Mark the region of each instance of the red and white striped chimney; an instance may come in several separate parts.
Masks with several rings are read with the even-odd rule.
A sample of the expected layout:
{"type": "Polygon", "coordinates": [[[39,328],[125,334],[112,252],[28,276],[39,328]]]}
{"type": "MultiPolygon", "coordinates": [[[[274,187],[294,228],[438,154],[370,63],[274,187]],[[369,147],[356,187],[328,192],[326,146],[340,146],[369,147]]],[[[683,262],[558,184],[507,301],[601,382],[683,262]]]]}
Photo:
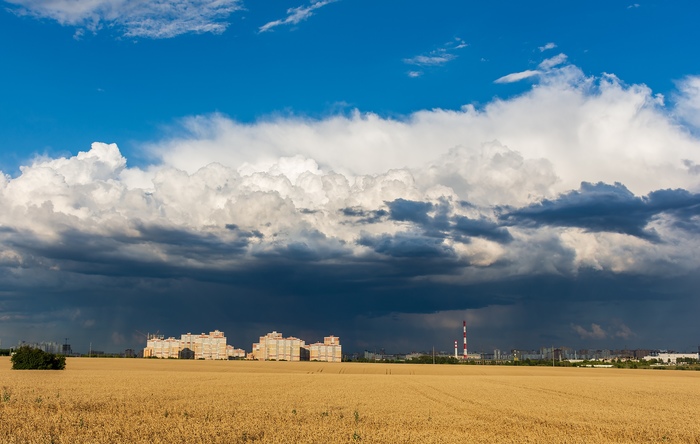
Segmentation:
{"type": "Polygon", "coordinates": [[[454,351],[455,359],[458,359],[458,342],[456,339],[454,342],[454,351]]]}
{"type": "Polygon", "coordinates": [[[464,320],[463,323],[463,359],[467,360],[467,333],[466,320],[464,320]]]}

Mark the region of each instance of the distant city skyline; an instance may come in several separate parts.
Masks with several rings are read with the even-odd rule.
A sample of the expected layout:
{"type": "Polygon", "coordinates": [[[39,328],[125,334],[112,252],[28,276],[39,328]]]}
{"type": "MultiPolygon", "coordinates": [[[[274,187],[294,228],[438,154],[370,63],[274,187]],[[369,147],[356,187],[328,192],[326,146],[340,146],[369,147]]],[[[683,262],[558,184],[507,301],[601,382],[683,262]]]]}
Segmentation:
{"type": "Polygon", "coordinates": [[[233,344],[252,344],[265,331],[318,340],[330,332],[343,339],[343,349],[450,350],[466,318],[472,350],[552,346],[694,350],[700,340],[700,254],[700,59],[692,56],[700,39],[700,3],[689,1],[606,2],[516,1],[497,4],[451,0],[436,3],[310,0],[259,4],[242,0],[195,0],[148,2],[7,0],[0,9],[0,225],[0,334],[3,344],[69,338],[75,350],[139,349],[143,331],[225,331],[233,344]]]}
{"type": "MultiPolygon", "coordinates": [[[[469,350],[469,355],[476,354],[480,355],[493,353],[496,349],[505,355],[509,355],[515,350],[524,353],[534,353],[544,350],[569,350],[574,353],[584,350],[594,353],[604,351],[610,352],[617,351],[656,351],[664,353],[670,352],[677,353],[693,353],[700,354],[700,346],[689,346],[683,349],[676,349],[668,347],[655,348],[651,347],[609,347],[599,344],[595,347],[572,347],[566,344],[551,344],[547,346],[543,345],[517,348],[505,346],[490,349],[484,348],[469,350]]],[[[433,346],[429,349],[394,350],[381,346],[359,350],[350,350],[346,348],[342,354],[347,356],[370,353],[375,353],[379,356],[384,355],[432,353],[433,351],[442,356],[452,356],[454,349],[449,349],[433,346]]],[[[74,350],[71,344],[67,340],[63,343],[49,340],[35,341],[27,341],[21,340],[16,344],[8,344],[4,348],[0,339],[0,349],[10,349],[25,345],[36,347],[48,352],[59,353],[67,349],[70,353],[85,354],[79,350],[74,350]]],[[[152,340],[173,340],[180,343],[189,341],[193,342],[193,338],[198,336],[205,337],[217,334],[227,343],[227,338],[222,336],[226,333],[215,329],[214,332],[197,334],[190,333],[182,334],[179,340],[176,334],[165,334],[155,333],[144,336],[144,344],[148,344],[152,340]]],[[[254,351],[257,344],[253,342],[251,347],[244,344],[227,344],[233,350],[242,350],[248,352],[254,351]]],[[[274,331],[258,338],[261,340],[265,337],[282,337],[281,333],[274,331]]],[[[124,353],[124,350],[100,350],[99,353],[116,354],[124,353]]],[[[335,339],[340,340],[335,335],[323,337],[323,342],[327,342],[331,338],[331,345],[335,339]]],[[[463,351],[460,342],[457,348],[459,360],[463,358],[463,351]]],[[[136,350],[140,350],[144,348],[137,345],[136,350]]],[[[285,339],[299,339],[293,336],[285,339]]],[[[305,339],[301,339],[301,344],[305,343],[305,339]]],[[[235,357],[245,357],[236,354],[235,357]]],[[[312,345],[313,341],[305,345],[312,345]]]]}

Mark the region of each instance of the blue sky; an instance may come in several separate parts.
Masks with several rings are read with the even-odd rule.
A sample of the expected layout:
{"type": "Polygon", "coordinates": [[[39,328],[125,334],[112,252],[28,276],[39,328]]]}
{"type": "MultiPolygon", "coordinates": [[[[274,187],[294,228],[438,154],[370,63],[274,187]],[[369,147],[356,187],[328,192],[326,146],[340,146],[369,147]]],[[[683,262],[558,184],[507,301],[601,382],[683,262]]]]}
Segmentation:
{"type": "Polygon", "coordinates": [[[107,349],[139,346],[134,330],[176,333],[220,328],[242,347],[270,328],[315,340],[329,333],[340,335],[351,349],[379,346],[406,350],[449,345],[459,337],[461,318],[468,318],[481,348],[539,347],[544,345],[690,347],[700,332],[692,321],[669,329],[668,319],[697,312],[695,236],[698,230],[700,62],[694,55],[700,33],[694,23],[700,8],[695,2],[545,2],[289,1],[261,4],[236,0],[185,0],[161,2],[161,9],[129,0],[65,1],[14,0],[3,2],[0,18],[0,165],[5,213],[0,223],[0,340],[9,341],[74,337],[78,346],[93,338],[107,349]],[[192,294],[208,294],[218,316],[183,316],[192,294]],[[270,315],[241,316],[261,299],[271,301],[270,315]],[[535,329],[528,320],[543,317],[535,329]]]}
{"type": "Polygon", "coordinates": [[[698,60],[691,56],[693,44],[700,37],[693,22],[698,6],[693,2],[647,2],[636,7],[626,2],[504,2],[498,5],[475,2],[447,1],[426,7],[423,2],[382,2],[338,1],[314,10],[313,15],[298,24],[280,25],[260,34],[260,26],[287,16],[286,10],[305,3],[279,2],[275,5],[240,5],[241,9],[215,21],[228,26],[222,34],[184,34],[170,38],[124,37],[124,26],[105,20],[94,33],[83,26],[62,26],[52,19],[11,14],[22,9],[7,2],[0,18],[2,73],[2,113],[0,122],[5,148],[1,161],[4,171],[12,172],[36,153],[75,153],[95,141],[117,142],[131,161],[138,162],[139,144],[163,136],[163,129],[184,116],[220,112],[245,123],[280,113],[317,117],[353,109],[398,117],[423,109],[441,108],[456,109],[467,103],[484,104],[496,97],[507,97],[527,89],[530,84],[498,85],[492,81],[506,74],[532,68],[545,58],[562,52],[589,75],[612,72],[628,83],[644,83],[659,93],[667,94],[674,89],[673,81],[698,71],[698,60]],[[432,65],[408,64],[407,60],[439,54],[443,51],[453,59],[432,65]],[[538,48],[550,43],[557,47],[542,53],[538,48]],[[410,71],[423,73],[418,79],[407,76],[410,71]],[[456,50],[458,39],[468,46],[456,50]]]}

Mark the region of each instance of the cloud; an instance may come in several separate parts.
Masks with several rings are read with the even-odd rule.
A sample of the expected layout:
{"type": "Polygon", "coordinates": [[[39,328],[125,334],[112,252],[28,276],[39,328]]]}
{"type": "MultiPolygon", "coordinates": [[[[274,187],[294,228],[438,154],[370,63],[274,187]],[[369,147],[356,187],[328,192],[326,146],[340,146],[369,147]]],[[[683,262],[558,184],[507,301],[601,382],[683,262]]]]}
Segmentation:
{"type": "Polygon", "coordinates": [[[538,76],[542,73],[537,70],[528,70],[520,72],[513,73],[503,76],[495,80],[494,83],[512,83],[532,77],[538,76]]]}
{"type": "Polygon", "coordinates": [[[572,329],[583,339],[595,339],[600,340],[605,339],[609,336],[604,329],[600,325],[593,323],[591,326],[591,330],[589,331],[579,325],[571,325],[572,329]]]}
{"type": "Polygon", "coordinates": [[[506,75],[495,80],[494,83],[514,83],[526,79],[539,77],[549,72],[554,68],[567,62],[567,56],[564,54],[557,54],[559,55],[543,60],[538,66],[539,70],[527,70],[506,75]]]}
{"type": "MultiPolygon", "coordinates": [[[[402,60],[407,64],[423,67],[439,67],[457,58],[457,54],[455,52],[468,46],[468,44],[459,38],[455,38],[454,40],[450,41],[426,54],[422,54],[402,60]]],[[[409,77],[418,77],[424,73],[420,71],[409,71],[409,77]]]]}
{"type": "Polygon", "coordinates": [[[306,20],[313,15],[315,10],[339,0],[324,0],[316,1],[312,0],[311,5],[307,6],[301,6],[293,8],[289,8],[287,11],[287,17],[283,19],[280,19],[269,22],[259,27],[259,33],[266,32],[276,27],[284,25],[295,25],[306,20]]]}
{"type": "MultiPolygon", "coordinates": [[[[658,300],[684,313],[697,312],[698,301],[686,295],[698,285],[700,206],[700,140],[678,118],[677,106],[669,108],[644,85],[627,85],[611,75],[585,76],[578,68],[562,62],[541,71],[536,86],[518,96],[454,110],[424,110],[398,119],[357,111],[318,119],[276,116],[245,124],[218,114],[183,118],[173,136],[141,147],[155,163],[141,168],[133,167],[115,144],[97,143],[73,156],[37,158],[23,166],[16,177],[0,174],[0,308],[9,321],[0,330],[42,325],[57,334],[71,324],[105,328],[105,341],[131,337],[134,329],[212,329],[211,324],[244,325],[246,342],[266,327],[281,329],[292,322],[352,332],[359,320],[369,325],[392,314],[454,312],[506,305],[524,317],[546,313],[552,323],[533,328],[530,339],[551,342],[544,334],[554,329],[562,340],[607,335],[607,340],[650,339],[635,319],[650,319],[658,300]],[[612,303],[627,315],[612,327],[582,328],[610,309],[612,303]],[[268,301],[266,315],[250,320],[261,299],[268,301]],[[202,311],[191,310],[192,295],[205,295],[202,311]],[[26,307],[53,307],[37,314],[26,307]]],[[[676,104],[692,97],[692,90],[680,88],[676,104]]]]}
{"type": "Polygon", "coordinates": [[[446,53],[439,53],[433,53],[429,55],[419,55],[408,59],[404,59],[404,63],[411,64],[422,66],[437,66],[442,65],[456,58],[456,56],[452,54],[446,53]]]}
{"type": "Polygon", "coordinates": [[[566,193],[555,200],[547,199],[527,207],[508,212],[501,217],[510,224],[541,224],[582,228],[591,232],[602,231],[626,234],[654,241],[658,240],[657,233],[646,228],[654,218],[664,213],[681,215],[680,221],[686,221],[700,217],[700,194],[692,194],[685,190],[661,190],[655,191],[644,197],[635,196],[621,184],[610,185],[602,183],[592,184],[584,182],[579,190],[566,193]]]}
{"type": "Polygon", "coordinates": [[[619,325],[618,329],[614,334],[615,337],[618,337],[626,340],[634,337],[637,336],[629,327],[624,324],[620,324],[622,325],[619,325]]]}
{"type": "Polygon", "coordinates": [[[538,67],[543,70],[549,70],[556,66],[563,64],[567,61],[567,55],[561,53],[556,56],[546,59],[539,64],[538,67]]]}
{"type": "Polygon", "coordinates": [[[556,48],[558,46],[554,43],[552,42],[548,42],[550,43],[547,43],[543,46],[541,46],[538,48],[540,52],[542,52],[556,48]]]}
{"type": "Polygon", "coordinates": [[[133,0],[97,0],[83,1],[61,0],[7,0],[13,6],[9,9],[17,14],[55,20],[61,25],[78,27],[74,37],[78,39],[84,35],[83,28],[96,33],[105,27],[116,27],[125,37],[168,38],[187,33],[212,33],[219,34],[225,31],[228,25],[225,19],[234,12],[242,9],[241,0],[170,0],[155,2],[148,2],[133,0]]]}
{"type": "Polygon", "coordinates": [[[608,328],[607,330],[603,328],[598,324],[594,323],[591,324],[591,330],[589,331],[583,327],[572,323],[571,328],[578,334],[581,339],[590,339],[601,340],[613,338],[619,338],[625,340],[631,339],[637,335],[626,325],[624,323],[620,323],[615,327],[608,328]]]}
{"type": "Polygon", "coordinates": [[[400,233],[395,235],[367,236],[359,239],[358,244],[372,248],[376,252],[385,255],[397,258],[422,258],[429,259],[433,258],[454,257],[454,253],[451,248],[443,243],[441,239],[432,238],[408,233],[400,233]]]}
{"type": "Polygon", "coordinates": [[[692,126],[695,131],[700,131],[700,76],[688,76],[683,79],[676,82],[678,93],[673,96],[675,103],[675,113],[682,121],[692,126]]]}

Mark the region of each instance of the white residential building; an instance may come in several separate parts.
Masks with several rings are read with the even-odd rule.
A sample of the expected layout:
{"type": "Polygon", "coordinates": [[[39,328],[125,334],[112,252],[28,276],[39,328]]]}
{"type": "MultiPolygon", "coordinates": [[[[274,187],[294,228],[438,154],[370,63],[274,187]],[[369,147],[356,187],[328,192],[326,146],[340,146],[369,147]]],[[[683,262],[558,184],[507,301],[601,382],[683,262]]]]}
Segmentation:
{"type": "Polygon", "coordinates": [[[147,345],[143,352],[144,357],[193,359],[216,360],[224,360],[228,359],[228,354],[226,340],[223,332],[216,330],[207,334],[203,333],[194,335],[190,333],[183,334],[179,340],[172,337],[165,339],[161,336],[148,338],[147,345]]]}
{"type": "Polygon", "coordinates": [[[342,347],[339,338],[331,335],[332,336],[324,337],[324,343],[315,343],[309,345],[309,353],[311,361],[338,362],[342,362],[342,347]]]}
{"type": "Polygon", "coordinates": [[[251,358],[257,360],[295,361],[308,360],[308,350],[303,340],[293,337],[284,338],[281,333],[274,331],[260,337],[259,342],[252,345],[252,349],[251,358]]]}
{"type": "Polygon", "coordinates": [[[644,356],[644,360],[649,360],[656,359],[661,363],[672,364],[677,364],[677,359],[682,358],[699,359],[699,353],[659,353],[655,355],[644,356]]]}

